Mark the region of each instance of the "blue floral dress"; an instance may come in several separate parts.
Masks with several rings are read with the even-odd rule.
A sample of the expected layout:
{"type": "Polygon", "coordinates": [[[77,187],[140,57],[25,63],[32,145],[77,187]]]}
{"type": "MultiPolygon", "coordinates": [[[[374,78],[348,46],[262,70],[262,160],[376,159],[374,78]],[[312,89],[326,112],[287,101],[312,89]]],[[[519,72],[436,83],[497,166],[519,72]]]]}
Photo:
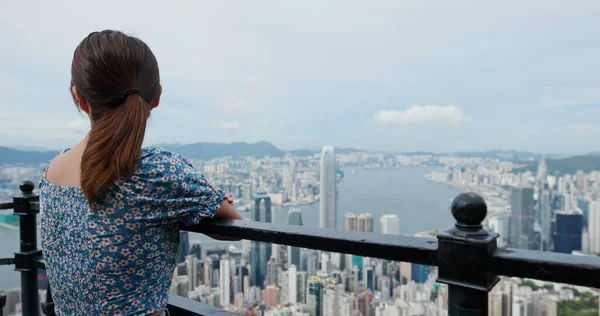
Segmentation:
{"type": "Polygon", "coordinates": [[[188,225],[197,224],[202,218],[211,217],[218,211],[225,197],[223,192],[210,186],[203,176],[199,175],[184,157],[158,148],[144,147],[137,168],[131,176],[117,179],[103,202],[89,205],[80,187],[58,185],[48,182],[44,173],[40,185],[41,231],[46,267],[57,315],[148,315],[166,308],[171,283],[179,252],[179,239],[178,222],[188,225]]]}

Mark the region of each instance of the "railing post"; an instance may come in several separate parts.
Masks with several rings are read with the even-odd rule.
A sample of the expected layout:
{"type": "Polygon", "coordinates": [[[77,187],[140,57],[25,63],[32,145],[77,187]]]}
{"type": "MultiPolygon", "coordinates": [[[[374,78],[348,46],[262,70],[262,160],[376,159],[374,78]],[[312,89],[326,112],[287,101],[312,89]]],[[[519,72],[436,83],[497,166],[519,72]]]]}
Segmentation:
{"type": "Polygon", "coordinates": [[[23,316],[40,316],[40,306],[38,290],[38,279],[37,268],[35,261],[41,259],[41,251],[37,247],[37,215],[39,212],[39,204],[35,205],[39,200],[39,196],[33,194],[34,184],[30,181],[24,181],[20,186],[21,196],[13,198],[14,210],[14,214],[19,216],[20,221],[19,225],[20,235],[20,252],[15,254],[15,270],[21,272],[21,299],[23,316]]]}
{"type": "Polygon", "coordinates": [[[487,207],[483,198],[475,193],[462,193],[453,200],[451,210],[456,222],[454,227],[438,235],[438,282],[449,284],[448,312],[450,316],[488,316],[488,293],[499,280],[498,276],[490,270],[490,262],[492,254],[497,248],[496,238],[499,236],[495,233],[489,233],[482,228],[482,222],[487,214],[487,207]]]}
{"type": "Polygon", "coordinates": [[[0,316],[2,316],[5,314],[3,313],[6,302],[7,297],[5,293],[4,292],[0,292],[0,316]]]}

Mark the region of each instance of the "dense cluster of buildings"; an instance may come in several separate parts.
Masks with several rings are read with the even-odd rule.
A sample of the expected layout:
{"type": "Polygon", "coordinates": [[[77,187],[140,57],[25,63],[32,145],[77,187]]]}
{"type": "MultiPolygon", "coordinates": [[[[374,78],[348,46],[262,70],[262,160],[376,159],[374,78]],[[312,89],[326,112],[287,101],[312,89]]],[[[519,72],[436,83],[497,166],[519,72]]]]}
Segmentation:
{"type": "Polygon", "coordinates": [[[486,200],[498,202],[491,209],[490,215],[487,220],[488,228],[500,235],[498,242],[500,246],[583,255],[600,255],[600,171],[593,171],[589,173],[578,171],[574,174],[550,175],[545,162],[542,158],[535,174],[528,171],[520,173],[514,172],[512,163],[489,160],[480,160],[473,164],[461,163],[448,165],[445,171],[429,174],[428,178],[434,181],[442,182],[477,191],[489,196],[486,200]]]}
{"type": "MultiPolygon", "coordinates": [[[[428,165],[444,165],[444,170],[428,174],[427,179],[482,193],[488,204],[487,228],[500,234],[497,245],[501,246],[585,255],[600,255],[600,172],[551,175],[542,159],[536,173],[527,172],[515,173],[516,165],[512,162],[495,159],[424,155],[387,155],[356,152],[339,155],[332,146],[325,146],[319,155],[304,157],[295,156],[234,159],[227,157],[205,161],[191,160],[195,167],[236,201],[237,208],[250,214],[251,221],[273,222],[273,205],[291,206],[286,218],[289,225],[303,226],[302,212],[296,205],[319,202],[319,224],[321,228],[342,229],[336,225],[339,215],[337,207],[337,181],[344,176],[342,169],[410,167],[428,165]]],[[[287,316],[421,316],[448,315],[447,286],[435,282],[437,272],[435,268],[421,265],[251,241],[242,241],[241,247],[207,248],[197,242],[190,242],[188,232],[181,232],[179,263],[174,275],[171,292],[187,298],[246,315],[287,316]]],[[[577,299],[577,290],[561,285],[504,278],[489,294],[490,316],[556,315],[561,301],[577,299]]],[[[382,234],[401,235],[398,215],[386,214],[377,219],[368,213],[344,213],[343,217],[344,231],[373,232],[375,225],[380,225],[382,234]]],[[[41,177],[39,166],[8,166],[0,170],[0,200],[9,200],[16,192],[20,179],[41,177]]]]}

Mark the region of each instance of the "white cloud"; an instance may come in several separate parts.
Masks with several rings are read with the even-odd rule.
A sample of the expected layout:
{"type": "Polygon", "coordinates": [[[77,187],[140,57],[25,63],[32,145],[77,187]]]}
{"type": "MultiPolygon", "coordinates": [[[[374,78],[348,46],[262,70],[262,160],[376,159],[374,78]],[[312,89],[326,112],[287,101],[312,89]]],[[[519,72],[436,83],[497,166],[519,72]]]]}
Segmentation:
{"type": "Polygon", "coordinates": [[[429,124],[455,124],[470,120],[468,116],[464,114],[461,109],[453,105],[446,106],[434,105],[414,105],[404,110],[380,110],[373,116],[371,120],[373,123],[385,125],[406,125],[429,124]]]}

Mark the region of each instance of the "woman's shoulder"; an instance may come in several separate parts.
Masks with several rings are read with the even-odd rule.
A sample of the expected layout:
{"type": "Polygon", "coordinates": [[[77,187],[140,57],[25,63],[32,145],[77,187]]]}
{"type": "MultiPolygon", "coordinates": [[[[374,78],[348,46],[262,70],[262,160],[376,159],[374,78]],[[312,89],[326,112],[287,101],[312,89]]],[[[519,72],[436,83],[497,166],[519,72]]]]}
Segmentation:
{"type": "Polygon", "coordinates": [[[159,147],[150,146],[146,146],[142,148],[141,157],[141,166],[155,167],[158,165],[165,167],[174,167],[178,168],[183,167],[191,167],[190,161],[185,157],[175,152],[164,149],[159,147]]]}

